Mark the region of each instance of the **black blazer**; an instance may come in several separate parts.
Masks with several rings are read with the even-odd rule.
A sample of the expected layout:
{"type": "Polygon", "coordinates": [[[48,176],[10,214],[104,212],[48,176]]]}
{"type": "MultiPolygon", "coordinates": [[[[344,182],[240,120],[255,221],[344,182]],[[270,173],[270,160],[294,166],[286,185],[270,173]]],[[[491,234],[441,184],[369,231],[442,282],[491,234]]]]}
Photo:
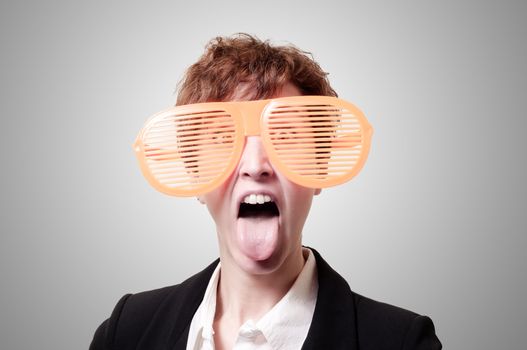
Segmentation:
{"type": "MultiPolygon", "coordinates": [[[[318,252],[312,249],[316,259],[319,287],[314,316],[305,341],[301,350],[347,349],[352,350],[386,350],[390,349],[413,350],[434,350],[443,348],[435,333],[434,326],[430,318],[393,306],[369,299],[353,292],[345,280],[324,261],[318,252]]],[[[110,317],[99,326],[90,345],[90,350],[169,350],[185,349],[190,325],[194,314],[202,300],[211,276],[219,260],[217,260],[204,270],[178,285],[136,294],[128,294],[121,298],[110,317]]]]}

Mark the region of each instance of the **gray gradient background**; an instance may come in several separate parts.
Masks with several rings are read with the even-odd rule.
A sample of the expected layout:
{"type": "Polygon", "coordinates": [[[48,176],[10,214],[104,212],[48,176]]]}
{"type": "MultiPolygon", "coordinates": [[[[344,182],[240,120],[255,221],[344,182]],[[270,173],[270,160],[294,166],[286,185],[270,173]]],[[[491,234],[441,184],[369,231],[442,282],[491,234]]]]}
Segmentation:
{"type": "Polygon", "coordinates": [[[351,183],[324,191],[315,201],[304,232],[304,243],[316,247],[356,292],[432,316],[445,349],[525,349],[527,324],[526,233],[526,180],[527,3],[523,1],[372,1],[356,2],[264,1],[180,2],[96,1],[2,1],[0,5],[1,170],[0,245],[0,349],[86,349],[97,326],[108,315],[121,295],[177,283],[207,265],[217,254],[214,226],[204,207],[194,199],[177,199],[158,194],[148,186],[138,170],[130,145],[148,115],[174,103],[174,87],[187,66],[196,60],[211,37],[243,31],[279,42],[289,41],[310,52],[329,74],[331,82],[341,96],[361,106],[375,130],[371,156],[362,173],[351,183]]]}

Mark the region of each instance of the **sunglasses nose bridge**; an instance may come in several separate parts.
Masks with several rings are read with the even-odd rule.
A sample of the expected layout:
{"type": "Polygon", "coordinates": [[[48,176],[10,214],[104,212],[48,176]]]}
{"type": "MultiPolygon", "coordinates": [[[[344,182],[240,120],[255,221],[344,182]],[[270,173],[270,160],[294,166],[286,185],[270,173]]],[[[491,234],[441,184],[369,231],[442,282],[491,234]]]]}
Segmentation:
{"type": "Polygon", "coordinates": [[[257,101],[248,101],[240,102],[238,106],[243,122],[244,136],[260,136],[261,132],[260,121],[262,114],[262,112],[268,101],[269,100],[259,100],[257,101]]]}

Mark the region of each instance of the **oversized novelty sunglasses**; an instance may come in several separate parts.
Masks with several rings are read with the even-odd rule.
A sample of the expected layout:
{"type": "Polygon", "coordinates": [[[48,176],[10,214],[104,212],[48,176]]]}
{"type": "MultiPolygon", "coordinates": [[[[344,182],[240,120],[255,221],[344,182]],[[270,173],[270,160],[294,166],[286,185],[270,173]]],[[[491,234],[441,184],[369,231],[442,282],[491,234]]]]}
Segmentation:
{"type": "Polygon", "coordinates": [[[260,136],[269,160],[273,166],[291,181],[299,185],[311,188],[323,188],[337,185],[349,180],[359,172],[367,157],[371,142],[372,129],[362,112],[352,104],[339,98],[324,96],[297,96],[254,101],[198,103],[173,107],[155,114],[147,121],[137,137],[134,147],[143,174],[153,187],[166,194],[178,196],[192,196],[207,193],[223,183],[236,168],[243,151],[246,136],[260,136]]]}

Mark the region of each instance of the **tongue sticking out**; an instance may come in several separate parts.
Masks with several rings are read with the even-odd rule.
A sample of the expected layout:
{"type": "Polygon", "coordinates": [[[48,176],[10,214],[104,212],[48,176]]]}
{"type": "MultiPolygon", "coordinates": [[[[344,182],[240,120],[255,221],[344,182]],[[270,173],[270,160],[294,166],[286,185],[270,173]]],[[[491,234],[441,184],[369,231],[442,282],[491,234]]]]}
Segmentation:
{"type": "Polygon", "coordinates": [[[278,243],[279,216],[256,216],[254,217],[239,217],[237,221],[237,238],[241,249],[244,254],[255,261],[262,261],[268,259],[274,251],[278,243]]]}

